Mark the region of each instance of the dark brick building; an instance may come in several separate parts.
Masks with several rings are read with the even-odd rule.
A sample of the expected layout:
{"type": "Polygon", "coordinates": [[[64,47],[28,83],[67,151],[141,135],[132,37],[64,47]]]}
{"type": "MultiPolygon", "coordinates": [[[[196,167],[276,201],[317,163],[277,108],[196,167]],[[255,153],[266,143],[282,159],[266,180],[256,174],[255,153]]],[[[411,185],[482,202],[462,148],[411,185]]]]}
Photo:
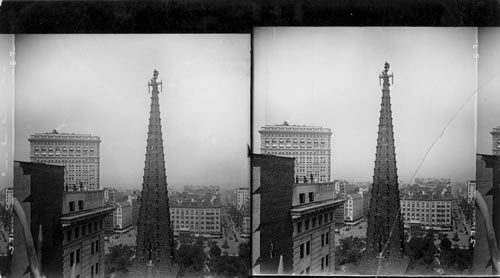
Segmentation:
{"type": "Polygon", "coordinates": [[[253,154],[251,158],[252,175],[252,265],[254,274],[277,274],[280,261],[282,257],[283,274],[291,274],[293,261],[293,245],[292,236],[293,228],[290,213],[292,207],[293,195],[294,173],[294,158],[281,157],[269,155],[253,154]]]}
{"type": "MultiPolygon", "coordinates": [[[[64,173],[64,166],[47,165],[39,163],[23,162],[16,161],[14,165],[14,196],[21,204],[23,208],[30,225],[31,234],[36,243],[41,226],[43,235],[42,254],[42,259],[41,263],[42,271],[47,277],[63,277],[63,231],[60,221],[63,211],[64,173]]],[[[24,274],[29,265],[27,259],[25,244],[21,225],[17,217],[15,217],[14,224],[14,249],[11,272],[11,277],[30,277],[24,274]]],[[[40,253],[39,249],[36,253],[40,253]]]]}

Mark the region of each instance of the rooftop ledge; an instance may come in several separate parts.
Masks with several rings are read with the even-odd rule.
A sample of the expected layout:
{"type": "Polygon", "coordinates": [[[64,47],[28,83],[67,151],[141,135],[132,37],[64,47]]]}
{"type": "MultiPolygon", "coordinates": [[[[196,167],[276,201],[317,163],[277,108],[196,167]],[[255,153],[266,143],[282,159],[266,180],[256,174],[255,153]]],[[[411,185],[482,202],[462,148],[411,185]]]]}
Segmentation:
{"type": "Polygon", "coordinates": [[[291,216],[292,220],[294,220],[301,217],[306,215],[311,214],[325,210],[339,207],[340,206],[345,202],[345,199],[330,199],[330,200],[308,203],[293,207],[290,211],[291,216]]]}
{"type": "Polygon", "coordinates": [[[89,210],[85,210],[61,216],[60,220],[63,227],[73,224],[80,221],[84,221],[89,219],[106,215],[109,213],[114,212],[112,211],[116,208],[112,207],[103,207],[89,210]]]}

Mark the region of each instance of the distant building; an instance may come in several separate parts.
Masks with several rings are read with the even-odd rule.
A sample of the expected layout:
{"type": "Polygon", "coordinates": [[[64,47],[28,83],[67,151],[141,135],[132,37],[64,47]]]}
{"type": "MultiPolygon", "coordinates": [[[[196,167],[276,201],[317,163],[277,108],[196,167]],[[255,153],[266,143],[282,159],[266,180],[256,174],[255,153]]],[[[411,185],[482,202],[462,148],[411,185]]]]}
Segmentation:
{"type": "Polygon", "coordinates": [[[12,208],[13,202],[13,198],[14,194],[13,187],[9,187],[5,188],[5,199],[6,197],[5,203],[5,207],[8,209],[12,208]]]}
{"type": "Polygon", "coordinates": [[[220,238],[222,235],[221,209],[223,208],[217,195],[203,195],[191,194],[188,192],[183,192],[183,193],[171,196],[169,200],[170,212],[174,236],[186,235],[187,234],[197,236],[216,238],[220,238]]]}
{"type": "Polygon", "coordinates": [[[290,216],[290,209],[293,204],[294,165],[294,158],[282,157],[260,154],[252,154],[251,158],[252,176],[252,229],[251,264],[253,268],[253,275],[264,274],[277,274],[280,267],[280,262],[284,274],[291,274],[293,270],[294,253],[292,236],[293,230],[293,226],[290,216]]]}
{"type": "Polygon", "coordinates": [[[127,231],[131,229],[133,224],[132,213],[132,206],[130,202],[126,201],[127,202],[120,202],[116,203],[116,206],[114,211],[113,212],[113,217],[114,231],[118,233],[122,233],[127,231]]]}
{"type": "Polygon", "coordinates": [[[344,204],[344,206],[345,224],[350,225],[354,225],[360,223],[363,219],[363,209],[364,205],[363,201],[363,197],[361,194],[357,193],[358,194],[349,194],[346,196],[346,200],[344,204]]]}
{"type": "Polygon", "coordinates": [[[242,218],[242,222],[241,237],[244,238],[249,238],[251,233],[251,217],[249,216],[245,216],[242,218]]]}
{"type": "Polygon", "coordinates": [[[453,201],[449,192],[446,194],[413,194],[409,196],[403,196],[400,201],[401,205],[401,212],[403,219],[405,229],[411,229],[411,225],[415,230],[415,226],[419,226],[422,230],[434,229],[435,230],[452,230],[452,213],[453,209],[452,205],[453,201]]]}
{"type": "Polygon", "coordinates": [[[298,182],[303,182],[305,178],[310,182],[321,182],[330,181],[331,175],[331,136],[332,132],[329,128],[325,128],[318,126],[294,125],[290,125],[286,122],[280,125],[265,125],[259,132],[261,135],[261,153],[285,157],[291,157],[296,158],[294,169],[295,169],[295,178],[298,178],[298,182]],[[312,174],[313,180],[310,179],[312,174]]]}
{"type": "Polygon", "coordinates": [[[335,224],[334,211],[344,203],[344,199],[338,199],[334,198],[334,182],[325,182],[323,183],[302,183],[293,185],[294,190],[293,195],[293,206],[290,212],[293,224],[293,269],[292,273],[297,274],[311,274],[316,275],[333,274],[335,269],[335,238],[334,234],[335,230],[335,224]]]}
{"type": "Polygon", "coordinates": [[[417,184],[421,187],[449,187],[451,184],[451,179],[449,178],[416,178],[415,180],[415,184],[417,184]]]}
{"type": "Polygon", "coordinates": [[[492,154],[495,155],[500,155],[500,126],[493,128],[493,129],[490,133],[492,136],[492,154]]]}
{"type": "Polygon", "coordinates": [[[475,202],[476,192],[476,182],[474,181],[467,181],[467,195],[468,203],[473,203],[475,202]]]}
{"type": "Polygon", "coordinates": [[[241,210],[243,206],[244,206],[250,202],[250,188],[246,187],[241,187],[237,188],[237,209],[240,210],[241,210]]]}
{"type": "MultiPolygon", "coordinates": [[[[103,218],[113,210],[104,207],[103,194],[102,190],[64,191],[64,167],[60,166],[26,162],[15,162],[14,169],[14,197],[20,200],[29,222],[31,233],[35,241],[41,232],[43,236],[42,251],[42,272],[47,277],[104,277],[104,239],[103,218]]],[[[28,265],[22,226],[16,217],[14,231],[14,250],[11,273],[11,277],[30,277],[29,273],[25,273],[28,265]]]]}
{"type": "MultiPolygon", "coordinates": [[[[345,199],[348,185],[347,181],[341,180],[336,180],[335,182],[334,180],[335,194],[335,198],[340,199],[345,199]]],[[[345,223],[345,203],[341,204],[339,208],[335,210],[335,218],[336,228],[342,227],[345,223]]]]}
{"type": "Polygon", "coordinates": [[[50,133],[37,133],[31,136],[28,140],[30,143],[30,160],[33,162],[42,162],[47,164],[60,165],[65,166],[65,186],[81,186],[91,189],[99,189],[100,141],[100,137],[87,134],[77,134],[59,133],[55,130],[50,133]]]}

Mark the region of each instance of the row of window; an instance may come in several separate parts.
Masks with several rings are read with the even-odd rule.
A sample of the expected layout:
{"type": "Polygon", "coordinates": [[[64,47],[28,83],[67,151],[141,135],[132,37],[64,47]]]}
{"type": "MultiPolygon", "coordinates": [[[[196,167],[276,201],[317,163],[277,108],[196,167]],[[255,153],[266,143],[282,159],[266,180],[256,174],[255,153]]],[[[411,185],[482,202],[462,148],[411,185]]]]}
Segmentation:
{"type": "MultiPolygon", "coordinates": [[[[302,204],[306,203],[306,197],[305,193],[300,193],[299,196],[299,200],[300,204],[302,204]]],[[[308,199],[309,201],[307,202],[313,202],[314,200],[314,192],[309,192],[308,195],[308,199]]]]}
{"type": "Polygon", "coordinates": [[[302,221],[298,221],[296,225],[297,229],[296,228],[297,233],[301,233],[303,231],[308,231],[310,228],[310,223],[313,229],[314,228],[315,228],[317,224],[319,226],[327,223],[334,220],[333,217],[333,212],[328,213],[322,214],[317,217],[316,216],[311,219],[306,219],[302,221]],[[304,229],[302,229],[302,224],[304,224],[304,229]]]}
{"type": "Polygon", "coordinates": [[[66,239],[69,243],[72,239],[78,239],[80,236],[80,229],[81,231],[81,236],[85,236],[88,233],[92,233],[92,231],[97,232],[100,228],[102,231],[103,227],[103,220],[98,221],[94,221],[93,223],[89,223],[85,225],[77,226],[77,227],[66,230],[66,239]]]}
{"type": "Polygon", "coordinates": [[[36,151],[40,151],[44,152],[49,151],[49,152],[58,151],[68,151],[72,152],[74,151],[78,152],[82,151],[85,152],[89,151],[90,152],[94,152],[94,148],[89,148],[87,149],[86,147],[82,148],[78,147],[77,148],[69,147],[61,147],[63,148],[58,147],[52,148],[54,147],[34,147],[35,152],[36,151]]]}
{"type": "Polygon", "coordinates": [[[184,215],[219,215],[221,210],[217,209],[180,209],[172,208],[171,210],[170,208],[170,213],[173,215],[177,214],[184,215]]]}
{"type": "Polygon", "coordinates": [[[449,202],[431,202],[433,203],[426,201],[428,202],[418,201],[404,201],[403,199],[403,202],[401,202],[402,207],[406,207],[411,205],[413,207],[429,207],[430,204],[432,208],[433,207],[443,207],[449,208],[451,207],[451,203],[449,202]]]}

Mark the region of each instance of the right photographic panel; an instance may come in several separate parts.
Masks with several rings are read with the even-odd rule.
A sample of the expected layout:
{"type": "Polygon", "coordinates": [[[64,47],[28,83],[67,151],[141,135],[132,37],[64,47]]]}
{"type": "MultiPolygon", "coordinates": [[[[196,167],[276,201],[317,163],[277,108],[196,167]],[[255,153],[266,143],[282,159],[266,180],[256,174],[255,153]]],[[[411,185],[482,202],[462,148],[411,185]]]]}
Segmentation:
{"type": "Polygon", "coordinates": [[[471,188],[471,200],[478,205],[472,211],[475,215],[475,240],[473,262],[473,274],[482,275],[499,275],[500,267],[498,255],[498,243],[500,243],[500,156],[500,28],[488,28],[480,27],[478,31],[479,58],[477,110],[477,144],[476,167],[476,188],[471,188]]]}
{"type": "MultiPolygon", "coordinates": [[[[475,236],[475,198],[476,114],[478,79],[478,28],[401,28],[327,27],[305,28],[268,27],[253,29],[253,138],[251,163],[252,169],[252,266],[254,275],[280,274],[291,275],[467,275],[473,273],[475,236]]],[[[491,114],[487,114],[486,143],[485,152],[489,153],[491,144],[490,133],[500,122],[495,123],[491,114]]],[[[500,36],[489,34],[492,49],[500,49],[500,36]]],[[[490,69],[500,69],[500,62],[491,62],[490,69]]],[[[495,106],[494,101],[484,99],[491,111],[495,106]]],[[[489,262],[486,250],[483,268],[489,262]]],[[[498,133],[500,150],[500,127],[498,133]]]]}

